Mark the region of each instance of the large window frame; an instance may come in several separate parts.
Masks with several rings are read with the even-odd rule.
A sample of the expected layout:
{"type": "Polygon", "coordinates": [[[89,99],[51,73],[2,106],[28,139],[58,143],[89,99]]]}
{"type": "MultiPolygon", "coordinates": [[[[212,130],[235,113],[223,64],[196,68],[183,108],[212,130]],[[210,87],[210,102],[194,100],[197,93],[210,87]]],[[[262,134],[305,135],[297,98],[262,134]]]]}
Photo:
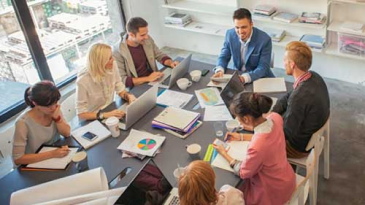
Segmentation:
{"type": "MultiPolygon", "coordinates": [[[[42,48],[41,43],[36,31],[36,28],[27,3],[27,0],[11,0],[13,8],[22,31],[24,35],[31,55],[36,69],[41,80],[49,80],[55,82],[52,76],[48,65],[47,60],[42,48]]],[[[0,111],[0,124],[6,121],[12,117],[19,113],[27,107],[24,101],[20,101],[11,106],[4,110],[0,111]]],[[[59,89],[75,81],[77,75],[75,74],[56,84],[59,89]]],[[[122,20],[125,26],[125,18],[122,4],[122,0],[119,0],[118,2],[122,20]]]]}

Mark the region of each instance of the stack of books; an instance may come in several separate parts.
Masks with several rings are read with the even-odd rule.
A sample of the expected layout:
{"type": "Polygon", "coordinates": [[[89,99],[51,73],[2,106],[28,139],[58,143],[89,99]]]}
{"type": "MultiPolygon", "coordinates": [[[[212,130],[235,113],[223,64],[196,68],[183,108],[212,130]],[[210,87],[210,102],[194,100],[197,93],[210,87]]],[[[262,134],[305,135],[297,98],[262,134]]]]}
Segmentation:
{"type": "Polygon", "coordinates": [[[301,37],[300,41],[304,42],[310,47],[313,49],[319,50],[320,51],[324,48],[325,42],[325,38],[321,37],[323,36],[316,35],[306,34],[301,37]]]}
{"type": "Polygon", "coordinates": [[[287,23],[290,23],[296,20],[297,18],[298,20],[298,15],[296,14],[284,12],[281,12],[279,13],[273,17],[273,20],[280,21],[287,23]]]}
{"type": "Polygon", "coordinates": [[[285,30],[269,28],[263,28],[263,29],[271,38],[273,42],[279,42],[285,37],[286,33],[286,31],[285,30]]]}
{"type": "Polygon", "coordinates": [[[254,16],[270,17],[278,10],[274,7],[269,5],[259,5],[255,7],[254,12],[254,16]]]}
{"type": "Polygon", "coordinates": [[[152,127],[162,129],[176,136],[183,138],[185,138],[193,132],[199,127],[201,126],[202,122],[197,120],[201,117],[200,113],[184,110],[179,108],[171,107],[172,106],[165,108],[157,117],[156,116],[152,122],[152,127]]]}
{"type": "Polygon", "coordinates": [[[323,14],[316,12],[303,12],[299,19],[299,22],[302,23],[319,24],[323,24],[326,18],[325,17],[323,14]]]}
{"type": "Polygon", "coordinates": [[[170,25],[178,26],[183,27],[192,22],[192,20],[189,14],[177,13],[173,13],[170,15],[165,17],[165,24],[170,25]]]}

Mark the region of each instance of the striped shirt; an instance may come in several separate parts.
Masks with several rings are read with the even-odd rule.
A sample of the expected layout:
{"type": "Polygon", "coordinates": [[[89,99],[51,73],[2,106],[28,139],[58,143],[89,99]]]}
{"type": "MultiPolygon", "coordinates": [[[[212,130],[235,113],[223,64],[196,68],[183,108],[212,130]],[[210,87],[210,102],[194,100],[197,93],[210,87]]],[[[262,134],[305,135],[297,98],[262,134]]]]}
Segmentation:
{"type": "Polygon", "coordinates": [[[307,72],[303,74],[298,78],[296,80],[293,86],[294,89],[296,89],[300,83],[305,81],[311,78],[312,74],[311,72],[307,71],[307,72]]]}

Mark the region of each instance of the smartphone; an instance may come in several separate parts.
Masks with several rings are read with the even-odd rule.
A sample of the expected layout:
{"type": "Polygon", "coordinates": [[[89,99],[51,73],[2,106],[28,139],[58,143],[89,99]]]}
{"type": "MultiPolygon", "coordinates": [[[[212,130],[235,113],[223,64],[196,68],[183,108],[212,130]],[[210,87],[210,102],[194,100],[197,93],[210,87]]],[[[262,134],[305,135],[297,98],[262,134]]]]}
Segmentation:
{"type": "Polygon", "coordinates": [[[209,72],[211,70],[207,69],[203,69],[202,72],[201,76],[206,76],[209,72]]]}
{"type": "Polygon", "coordinates": [[[98,136],[93,133],[89,132],[87,132],[83,134],[82,137],[90,141],[91,141],[95,140],[98,136]]]}
{"type": "Polygon", "coordinates": [[[215,139],[213,143],[213,144],[217,146],[222,145],[225,149],[227,152],[229,150],[230,146],[226,143],[222,141],[219,139],[215,139]]]}

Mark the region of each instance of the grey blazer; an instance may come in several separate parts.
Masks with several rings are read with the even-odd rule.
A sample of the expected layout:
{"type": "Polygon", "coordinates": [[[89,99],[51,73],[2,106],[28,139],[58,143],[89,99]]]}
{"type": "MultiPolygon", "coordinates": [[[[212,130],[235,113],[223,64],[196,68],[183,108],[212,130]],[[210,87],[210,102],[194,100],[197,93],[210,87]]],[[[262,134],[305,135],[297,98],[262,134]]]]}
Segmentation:
{"type": "MultiPolygon", "coordinates": [[[[128,77],[132,77],[136,78],[138,77],[136,69],[130,52],[126,41],[128,35],[124,35],[120,43],[113,48],[113,56],[118,66],[121,79],[124,84],[126,83],[126,78],[128,77]]],[[[149,36],[148,40],[146,40],[144,45],[143,46],[144,51],[148,60],[148,62],[150,66],[153,71],[158,71],[158,68],[155,60],[160,61],[158,62],[162,63],[161,60],[167,55],[162,52],[155,44],[153,39],[149,36]]]]}

